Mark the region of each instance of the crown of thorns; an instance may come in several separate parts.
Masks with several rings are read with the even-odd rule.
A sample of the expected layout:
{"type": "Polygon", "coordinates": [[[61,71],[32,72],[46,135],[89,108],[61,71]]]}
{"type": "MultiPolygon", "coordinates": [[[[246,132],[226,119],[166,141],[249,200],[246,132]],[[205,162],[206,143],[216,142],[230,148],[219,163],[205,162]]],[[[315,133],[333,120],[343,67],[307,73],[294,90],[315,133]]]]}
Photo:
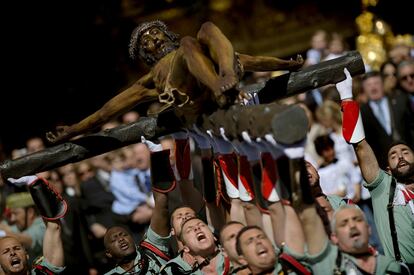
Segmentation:
{"type": "Polygon", "coordinates": [[[148,30],[154,27],[156,27],[160,29],[160,30],[164,32],[168,32],[167,27],[167,25],[163,22],[159,20],[155,20],[153,21],[145,22],[140,24],[139,26],[135,28],[131,36],[131,38],[129,48],[129,53],[131,58],[135,59],[138,48],[139,42],[142,35],[148,30]]]}

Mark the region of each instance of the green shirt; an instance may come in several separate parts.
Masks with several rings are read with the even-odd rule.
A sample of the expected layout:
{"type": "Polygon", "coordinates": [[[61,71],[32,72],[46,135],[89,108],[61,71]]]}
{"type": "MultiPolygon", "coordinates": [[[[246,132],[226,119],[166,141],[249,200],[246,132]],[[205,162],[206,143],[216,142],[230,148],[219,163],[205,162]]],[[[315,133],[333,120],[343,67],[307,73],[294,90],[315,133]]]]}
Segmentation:
{"type": "Polygon", "coordinates": [[[30,236],[32,240],[32,242],[29,254],[31,251],[34,255],[39,256],[37,255],[42,255],[43,241],[44,236],[46,229],[46,227],[41,217],[37,217],[33,222],[32,225],[22,232],[30,236]]]}
{"type": "MultiPolygon", "coordinates": [[[[184,260],[180,254],[176,257],[168,262],[162,269],[167,274],[172,275],[176,274],[174,272],[175,268],[182,272],[189,272],[194,268],[184,260]]],[[[228,274],[228,273],[230,269],[230,262],[228,258],[226,259],[224,255],[222,250],[221,249],[217,256],[217,263],[216,268],[217,274],[221,275],[222,274],[228,274]]],[[[202,275],[204,274],[200,269],[196,269],[191,273],[190,274],[198,275],[202,275]]]]}
{"type": "MultiPolygon", "coordinates": [[[[377,230],[384,250],[384,255],[394,258],[394,253],[392,240],[389,223],[389,217],[387,209],[387,205],[389,200],[389,194],[392,177],[381,169],[376,179],[371,184],[364,183],[364,186],[370,190],[374,212],[374,219],[377,226],[377,230]]],[[[410,264],[414,264],[414,216],[408,204],[406,205],[394,205],[393,210],[398,240],[399,249],[403,260],[410,264]]]]}
{"type": "MultiPolygon", "coordinates": [[[[153,245],[164,253],[168,253],[168,247],[170,236],[162,237],[157,234],[149,227],[148,232],[147,230],[146,235],[144,238],[145,241],[153,245]]],[[[157,256],[156,255],[157,261],[161,264],[159,265],[156,261],[151,258],[148,258],[148,269],[146,274],[159,274],[160,272],[160,265],[165,265],[166,261],[162,258],[157,256]]],[[[122,267],[117,266],[104,275],[117,274],[124,274],[124,273],[128,274],[122,267]]],[[[134,261],[134,265],[133,272],[140,272],[140,268],[139,263],[141,255],[138,249],[137,251],[137,255],[134,261]]]]}
{"type": "Polygon", "coordinates": [[[335,195],[327,195],[327,198],[326,198],[331,205],[334,211],[338,209],[339,209],[340,206],[348,204],[345,198],[335,195]]]}
{"type": "MultiPolygon", "coordinates": [[[[320,253],[316,255],[308,256],[308,260],[311,265],[311,267],[313,274],[333,274],[336,267],[336,263],[338,255],[338,247],[334,245],[327,239],[324,249],[320,253]]],[[[398,274],[401,272],[401,268],[400,264],[390,257],[378,254],[376,260],[375,274],[378,275],[387,274],[391,272],[398,274]]],[[[340,272],[350,272],[345,274],[351,274],[350,268],[356,268],[356,258],[343,252],[342,251],[341,256],[340,272]]],[[[363,274],[355,272],[352,274],[363,274]]]]}

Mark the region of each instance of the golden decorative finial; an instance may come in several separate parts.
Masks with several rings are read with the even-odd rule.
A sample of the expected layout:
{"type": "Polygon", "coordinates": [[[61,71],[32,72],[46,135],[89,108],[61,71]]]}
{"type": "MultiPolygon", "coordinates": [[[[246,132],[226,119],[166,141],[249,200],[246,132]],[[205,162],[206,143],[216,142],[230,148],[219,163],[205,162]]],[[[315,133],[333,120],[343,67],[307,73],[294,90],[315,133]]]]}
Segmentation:
{"type": "Polygon", "coordinates": [[[379,70],[381,65],[387,60],[387,50],[393,46],[399,44],[405,44],[413,47],[413,35],[408,34],[395,36],[388,24],[384,21],[378,18],[371,12],[367,11],[367,7],[372,6],[376,6],[379,0],[362,0],[362,12],[355,20],[357,26],[360,34],[356,40],[356,45],[357,49],[361,54],[365,63],[373,70],[379,70]]]}

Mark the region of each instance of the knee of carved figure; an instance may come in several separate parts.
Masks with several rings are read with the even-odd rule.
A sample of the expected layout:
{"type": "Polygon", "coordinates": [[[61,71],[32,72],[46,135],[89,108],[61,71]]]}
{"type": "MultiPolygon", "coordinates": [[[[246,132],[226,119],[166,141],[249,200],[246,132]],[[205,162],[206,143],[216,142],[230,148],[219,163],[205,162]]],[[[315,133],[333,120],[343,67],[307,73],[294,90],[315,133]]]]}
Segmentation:
{"type": "Polygon", "coordinates": [[[219,30],[217,26],[213,23],[208,21],[204,23],[203,23],[197,35],[197,38],[202,41],[204,41],[216,31],[219,30]]]}

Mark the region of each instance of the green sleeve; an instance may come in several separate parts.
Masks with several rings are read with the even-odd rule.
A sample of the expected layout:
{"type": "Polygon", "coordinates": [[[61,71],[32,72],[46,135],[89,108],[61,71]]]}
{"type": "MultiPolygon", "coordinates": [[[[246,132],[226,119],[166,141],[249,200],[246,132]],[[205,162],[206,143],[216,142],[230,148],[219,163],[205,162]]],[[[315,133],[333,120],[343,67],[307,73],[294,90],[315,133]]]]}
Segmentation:
{"type": "Polygon", "coordinates": [[[144,240],[150,243],[155,246],[162,251],[166,253],[170,252],[169,251],[169,241],[171,237],[171,235],[164,237],[162,237],[156,233],[149,227],[146,233],[146,236],[144,240]]]}
{"type": "MultiPolygon", "coordinates": [[[[65,267],[58,267],[51,264],[45,259],[43,259],[38,265],[45,268],[49,270],[54,274],[58,274],[62,273],[65,269],[65,267]]],[[[31,272],[32,275],[37,274],[35,271],[35,268],[33,268],[31,272]]]]}
{"type": "Polygon", "coordinates": [[[334,245],[328,240],[327,239],[324,247],[320,253],[313,255],[309,255],[307,256],[307,260],[311,267],[313,274],[332,274],[333,271],[335,267],[335,263],[338,252],[338,247],[334,245]]]}

